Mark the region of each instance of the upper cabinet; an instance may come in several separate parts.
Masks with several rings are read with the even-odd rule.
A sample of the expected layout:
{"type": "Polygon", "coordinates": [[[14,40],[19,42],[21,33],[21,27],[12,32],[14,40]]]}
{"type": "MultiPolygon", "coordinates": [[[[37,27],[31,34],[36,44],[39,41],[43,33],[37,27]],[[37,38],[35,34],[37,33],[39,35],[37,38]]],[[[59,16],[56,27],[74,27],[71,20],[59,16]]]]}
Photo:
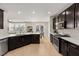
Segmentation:
{"type": "Polygon", "coordinates": [[[79,3],[74,3],[76,4],[73,4],[62,12],[58,15],[54,17],[56,18],[53,19],[54,23],[53,21],[53,27],[57,29],[72,29],[79,28],[79,3]]]}
{"type": "Polygon", "coordinates": [[[3,11],[4,10],[0,9],[0,29],[3,29],[3,25],[4,27],[3,22],[3,15],[4,17],[3,11]]]}
{"type": "Polygon", "coordinates": [[[55,31],[56,27],[56,17],[54,17],[53,20],[53,28],[55,31]]]}
{"type": "Polygon", "coordinates": [[[79,4],[72,4],[71,6],[66,9],[57,16],[58,18],[58,20],[56,20],[56,27],[59,29],[73,29],[79,27],[79,4]]]}
{"type": "Polygon", "coordinates": [[[75,21],[77,29],[79,26],[79,4],[77,2],[75,9],[75,17],[76,21],[75,21]]]}
{"type": "Polygon", "coordinates": [[[65,11],[63,11],[60,15],[59,13],[58,20],[58,25],[59,29],[63,29],[66,28],[65,23],[66,25],[65,15],[65,11]]]}
{"type": "Polygon", "coordinates": [[[68,29],[75,28],[75,4],[73,4],[73,5],[68,8],[67,8],[65,12],[66,12],[66,28],[68,29]]]}

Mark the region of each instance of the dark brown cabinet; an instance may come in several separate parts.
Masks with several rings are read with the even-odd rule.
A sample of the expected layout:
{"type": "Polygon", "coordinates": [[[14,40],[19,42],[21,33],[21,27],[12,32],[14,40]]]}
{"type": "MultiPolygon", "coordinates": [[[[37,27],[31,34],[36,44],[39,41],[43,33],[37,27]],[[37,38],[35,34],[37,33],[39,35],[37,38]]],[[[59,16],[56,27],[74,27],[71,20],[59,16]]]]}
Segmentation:
{"type": "Polygon", "coordinates": [[[75,10],[75,21],[76,25],[74,26],[79,27],[79,3],[74,4],[76,5],[75,10]]]}
{"type": "Polygon", "coordinates": [[[70,43],[68,45],[68,50],[69,48],[68,52],[68,56],[79,56],[79,46],[78,46],[74,44],[70,43]]]}
{"type": "MultiPolygon", "coordinates": [[[[53,27],[55,27],[52,29],[56,30],[56,25],[55,26],[54,24],[56,24],[56,23],[58,20],[58,27],[59,26],[61,26],[57,29],[64,29],[62,28],[67,29],[74,29],[78,27],[79,27],[79,3],[74,3],[76,4],[73,4],[65,10],[58,15],[58,18],[58,19],[57,21],[56,18],[53,19],[54,22],[53,23],[53,27]]],[[[56,44],[59,44],[59,51],[62,55],[67,56],[79,56],[79,46],[75,45],[76,44],[70,43],[70,42],[65,40],[60,37],[57,39],[59,39],[59,43],[56,44]]],[[[55,38],[52,37],[52,35],[50,35],[50,41],[53,42],[51,41],[56,41],[55,38]],[[53,38],[53,39],[52,40],[52,38],[53,38]]],[[[56,17],[57,17],[56,15],[55,17],[56,17]]],[[[58,34],[58,33],[57,32],[57,34],[58,34]]],[[[74,38],[74,40],[75,40],[75,39],[74,38]]]]}
{"type": "Polygon", "coordinates": [[[56,17],[54,17],[53,20],[53,29],[56,30],[56,17]]]}
{"type": "MultiPolygon", "coordinates": [[[[78,25],[79,27],[79,15],[78,17],[79,9],[79,4],[77,3],[78,4],[73,4],[65,10],[58,15],[58,21],[59,25],[58,23],[59,29],[73,29],[77,27],[78,25]]],[[[54,27],[56,27],[55,25],[54,27]]],[[[56,16],[55,15],[55,17],[56,17],[56,16]]],[[[55,20],[54,19],[54,21],[55,21],[55,20]]]]}
{"type": "Polygon", "coordinates": [[[58,23],[58,29],[74,29],[79,27],[79,3],[74,3],[76,4],[73,4],[62,12],[58,15],[53,18],[53,29],[56,29],[57,25],[56,27],[56,23],[58,23]],[[55,18],[58,17],[57,19],[55,18]]]}
{"type": "Polygon", "coordinates": [[[59,25],[58,23],[59,26],[59,29],[65,29],[66,27],[66,21],[65,17],[66,19],[66,14],[64,10],[60,15],[59,13],[58,20],[59,25]]]}
{"type": "Polygon", "coordinates": [[[15,37],[12,37],[8,38],[8,51],[10,51],[14,49],[19,48],[21,45],[21,41],[22,43],[21,38],[22,37],[17,37],[19,36],[15,37]]]}
{"type": "Polygon", "coordinates": [[[50,34],[50,42],[53,43],[53,36],[54,35],[50,34]]]}
{"type": "Polygon", "coordinates": [[[3,29],[4,24],[3,26],[4,22],[3,24],[3,18],[4,14],[2,9],[0,9],[0,29],[3,29]]]}
{"type": "Polygon", "coordinates": [[[8,51],[14,50],[15,49],[29,44],[33,43],[37,44],[35,43],[39,44],[40,42],[40,35],[38,34],[35,34],[31,35],[23,35],[19,36],[11,37],[8,38],[8,51]]]}
{"type": "Polygon", "coordinates": [[[33,34],[32,36],[33,40],[32,38],[32,43],[36,44],[34,43],[40,43],[40,35],[38,34],[33,34]]]}
{"type": "Polygon", "coordinates": [[[66,25],[67,29],[75,28],[75,4],[74,4],[67,9],[66,10],[66,22],[67,24],[66,25]]]}
{"type": "Polygon", "coordinates": [[[59,43],[60,41],[59,47],[60,45],[59,50],[59,51],[62,55],[67,56],[79,56],[79,46],[76,45],[65,40],[61,38],[58,39],[60,40],[59,43]]]}
{"type": "Polygon", "coordinates": [[[22,43],[23,45],[27,45],[31,43],[32,43],[33,35],[25,35],[21,36],[22,43]]]}
{"type": "Polygon", "coordinates": [[[64,56],[79,56],[79,46],[70,42],[65,40],[66,39],[63,39],[60,37],[50,34],[50,38],[51,36],[50,40],[53,45],[57,51],[64,56]],[[54,45],[55,45],[56,46],[54,46],[54,45]],[[58,47],[58,48],[57,49],[57,47],[58,47]]]}
{"type": "Polygon", "coordinates": [[[68,46],[68,42],[60,38],[60,42],[59,47],[60,45],[59,50],[61,51],[59,51],[62,55],[67,56],[68,51],[68,47],[66,46],[68,46]]]}

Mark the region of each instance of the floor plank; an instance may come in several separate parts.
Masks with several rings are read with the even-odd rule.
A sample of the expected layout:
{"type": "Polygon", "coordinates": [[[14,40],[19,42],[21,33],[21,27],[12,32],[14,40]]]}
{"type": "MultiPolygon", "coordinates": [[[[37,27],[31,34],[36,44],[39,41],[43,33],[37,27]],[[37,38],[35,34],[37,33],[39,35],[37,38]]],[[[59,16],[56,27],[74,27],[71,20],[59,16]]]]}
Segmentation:
{"type": "Polygon", "coordinates": [[[63,56],[57,52],[53,46],[49,41],[47,38],[44,38],[40,40],[40,44],[33,44],[27,45],[23,47],[16,49],[7,53],[5,56],[63,56]]]}

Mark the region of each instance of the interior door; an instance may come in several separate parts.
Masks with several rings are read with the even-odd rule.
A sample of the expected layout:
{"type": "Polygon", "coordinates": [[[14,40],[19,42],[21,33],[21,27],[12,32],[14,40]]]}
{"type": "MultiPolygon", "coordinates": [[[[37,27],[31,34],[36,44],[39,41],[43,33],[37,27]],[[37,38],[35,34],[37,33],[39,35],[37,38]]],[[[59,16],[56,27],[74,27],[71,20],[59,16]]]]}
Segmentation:
{"type": "Polygon", "coordinates": [[[42,25],[40,25],[40,37],[43,38],[44,36],[44,26],[42,25]]]}

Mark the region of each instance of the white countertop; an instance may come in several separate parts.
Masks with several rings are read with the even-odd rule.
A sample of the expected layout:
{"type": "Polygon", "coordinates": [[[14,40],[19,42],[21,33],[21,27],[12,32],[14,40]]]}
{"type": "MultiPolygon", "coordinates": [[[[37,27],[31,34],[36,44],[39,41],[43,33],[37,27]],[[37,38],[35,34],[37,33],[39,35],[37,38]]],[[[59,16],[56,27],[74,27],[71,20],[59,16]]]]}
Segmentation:
{"type": "Polygon", "coordinates": [[[41,34],[37,32],[38,33],[27,33],[15,34],[0,34],[0,40],[4,39],[5,38],[17,36],[27,35],[34,34],[41,34]]]}
{"type": "MultiPolygon", "coordinates": [[[[79,35],[78,37],[74,37],[70,36],[72,37],[59,37],[67,41],[77,45],[79,46],[79,35]]],[[[52,33],[50,34],[54,35],[56,34],[52,33]]]]}

